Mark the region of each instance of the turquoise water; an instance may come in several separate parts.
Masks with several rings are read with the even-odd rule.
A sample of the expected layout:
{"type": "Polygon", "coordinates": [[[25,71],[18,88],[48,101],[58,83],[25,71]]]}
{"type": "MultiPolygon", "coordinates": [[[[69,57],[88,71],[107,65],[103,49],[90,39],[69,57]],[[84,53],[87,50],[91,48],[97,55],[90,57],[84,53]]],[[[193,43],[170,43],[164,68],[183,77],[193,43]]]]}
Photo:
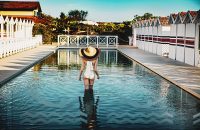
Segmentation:
{"type": "Polygon", "coordinates": [[[128,59],[120,53],[115,50],[103,50],[99,58],[99,63],[98,67],[100,75],[100,79],[95,81],[94,90],[92,91],[84,91],[83,82],[78,81],[78,77],[80,65],[80,59],[77,54],[77,50],[59,50],[59,51],[14,79],[0,88],[0,129],[17,129],[21,130],[28,129],[80,129],[78,130],[87,129],[113,129],[117,130],[138,129],[152,129],[156,130],[177,129],[200,129],[200,101],[189,94],[133,61],[128,59]]]}

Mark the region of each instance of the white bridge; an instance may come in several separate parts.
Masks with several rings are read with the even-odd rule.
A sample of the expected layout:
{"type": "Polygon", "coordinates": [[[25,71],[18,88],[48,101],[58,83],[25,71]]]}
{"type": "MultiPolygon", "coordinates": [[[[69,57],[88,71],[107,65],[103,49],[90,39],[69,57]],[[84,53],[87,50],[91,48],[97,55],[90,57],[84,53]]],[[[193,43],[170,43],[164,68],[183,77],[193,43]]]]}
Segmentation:
{"type": "Polygon", "coordinates": [[[72,48],[76,47],[75,48],[91,46],[105,48],[117,48],[118,46],[118,36],[112,36],[96,35],[58,35],[58,47],[61,48],[72,48]]]}

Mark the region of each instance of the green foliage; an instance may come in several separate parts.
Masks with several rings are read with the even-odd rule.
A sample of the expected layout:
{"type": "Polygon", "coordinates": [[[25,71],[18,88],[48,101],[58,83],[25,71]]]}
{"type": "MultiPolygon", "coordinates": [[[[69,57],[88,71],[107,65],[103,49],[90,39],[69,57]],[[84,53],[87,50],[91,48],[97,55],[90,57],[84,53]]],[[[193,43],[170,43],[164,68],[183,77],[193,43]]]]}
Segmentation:
{"type": "Polygon", "coordinates": [[[70,35],[77,34],[82,34],[86,35],[87,34],[112,35],[118,35],[119,37],[119,43],[124,43],[128,44],[128,36],[132,36],[132,31],[131,24],[139,20],[143,20],[147,19],[156,18],[150,13],[145,13],[143,16],[135,15],[133,20],[131,21],[125,21],[121,23],[107,22],[109,23],[101,23],[100,22],[98,26],[92,25],[86,25],[79,22],[82,21],[86,20],[88,13],[87,11],[79,10],[71,10],[66,14],[63,12],[61,12],[59,17],[58,18],[54,18],[49,15],[42,14],[42,16],[43,22],[34,25],[33,33],[34,35],[38,34],[42,34],[44,43],[50,43],[54,41],[55,43],[57,40],[57,35],[66,34],[72,34],[70,35]]]}
{"type": "Polygon", "coordinates": [[[82,21],[86,20],[86,18],[88,14],[88,12],[87,11],[79,10],[72,10],[68,12],[68,16],[70,20],[77,21],[82,21]]]}
{"type": "Polygon", "coordinates": [[[156,18],[158,16],[153,16],[153,14],[149,13],[145,13],[145,14],[141,16],[137,15],[135,15],[133,21],[132,19],[132,23],[136,22],[137,21],[144,20],[153,19],[151,18],[156,18]]]}
{"type": "Polygon", "coordinates": [[[47,44],[51,43],[52,41],[52,37],[53,39],[52,35],[53,35],[51,31],[50,32],[49,27],[48,29],[46,25],[45,27],[45,25],[40,23],[36,23],[33,28],[33,35],[42,35],[43,37],[43,42],[47,44]]]}

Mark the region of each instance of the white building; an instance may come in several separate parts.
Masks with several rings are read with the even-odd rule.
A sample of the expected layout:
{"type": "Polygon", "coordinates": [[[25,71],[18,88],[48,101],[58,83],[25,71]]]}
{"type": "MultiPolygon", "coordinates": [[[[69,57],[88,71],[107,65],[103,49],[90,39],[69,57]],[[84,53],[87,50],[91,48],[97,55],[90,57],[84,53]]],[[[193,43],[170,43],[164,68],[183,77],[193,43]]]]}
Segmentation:
{"type": "Polygon", "coordinates": [[[170,24],[170,47],[169,58],[170,58],[186,63],[191,65],[198,66],[199,62],[200,62],[199,59],[199,11],[189,11],[187,12],[181,12],[177,14],[172,14],[171,13],[169,22],[170,24]]]}
{"type": "Polygon", "coordinates": [[[42,43],[42,35],[33,37],[32,35],[32,31],[34,23],[33,21],[37,21],[38,20],[38,16],[40,16],[41,10],[41,8],[39,2],[29,1],[0,1],[0,58],[3,58],[22,51],[33,48],[42,43]]]}
{"type": "Polygon", "coordinates": [[[200,49],[200,32],[199,34],[200,26],[200,11],[189,11],[187,12],[181,12],[177,14],[171,14],[170,17],[160,17],[156,19],[152,20],[138,21],[133,25],[133,34],[132,39],[131,41],[136,43],[131,43],[131,45],[133,45],[143,50],[159,55],[163,56],[167,56],[172,59],[180,61],[190,65],[199,66],[200,64],[200,55],[199,57],[200,49]]]}
{"type": "Polygon", "coordinates": [[[168,18],[166,17],[160,17],[156,19],[155,19],[140,21],[139,21],[134,25],[133,26],[133,37],[136,35],[136,38],[134,38],[133,39],[132,41],[136,41],[136,44],[133,45],[135,45],[140,49],[163,56],[164,55],[169,53],[169,39],[170,27],[168,23],[168,18]]]}

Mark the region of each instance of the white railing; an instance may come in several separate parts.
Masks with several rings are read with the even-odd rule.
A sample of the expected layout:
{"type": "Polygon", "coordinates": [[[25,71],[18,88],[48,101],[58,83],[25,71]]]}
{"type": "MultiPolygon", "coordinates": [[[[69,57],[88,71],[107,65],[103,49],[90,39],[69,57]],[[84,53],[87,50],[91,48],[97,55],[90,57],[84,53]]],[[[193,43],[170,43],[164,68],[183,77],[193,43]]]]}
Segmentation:
{"type": "Polygon", "coordinates": [[[34,48],[40,44],[42,44],[42,35],[36,35],[35,37],[27,38],[11,38],[7,39],[9,38],[0,39],[0,58],[3,58],[14,54],[20,52],[33,48],[34,48]]]}
{"type": "Polygon", "coordinates": [[[96,35],[58,35],[58,46],[75,47],[86,47],[90,45],[90,46],[101,47],[117,47],[118,45],[118,36],[112,36],[96,35]]]}
{"type": "Polygon", "coordinates": [[[41,35],[37,35],[34,37],[32,37],[32,31],[34,24],[35,23],[31,20],[26,19],[16,18],[5,16],[0,15],[0,58],[3,58],[19,52],[29,49],[33,48],[42,43],[42,37],[41,35]]]}

